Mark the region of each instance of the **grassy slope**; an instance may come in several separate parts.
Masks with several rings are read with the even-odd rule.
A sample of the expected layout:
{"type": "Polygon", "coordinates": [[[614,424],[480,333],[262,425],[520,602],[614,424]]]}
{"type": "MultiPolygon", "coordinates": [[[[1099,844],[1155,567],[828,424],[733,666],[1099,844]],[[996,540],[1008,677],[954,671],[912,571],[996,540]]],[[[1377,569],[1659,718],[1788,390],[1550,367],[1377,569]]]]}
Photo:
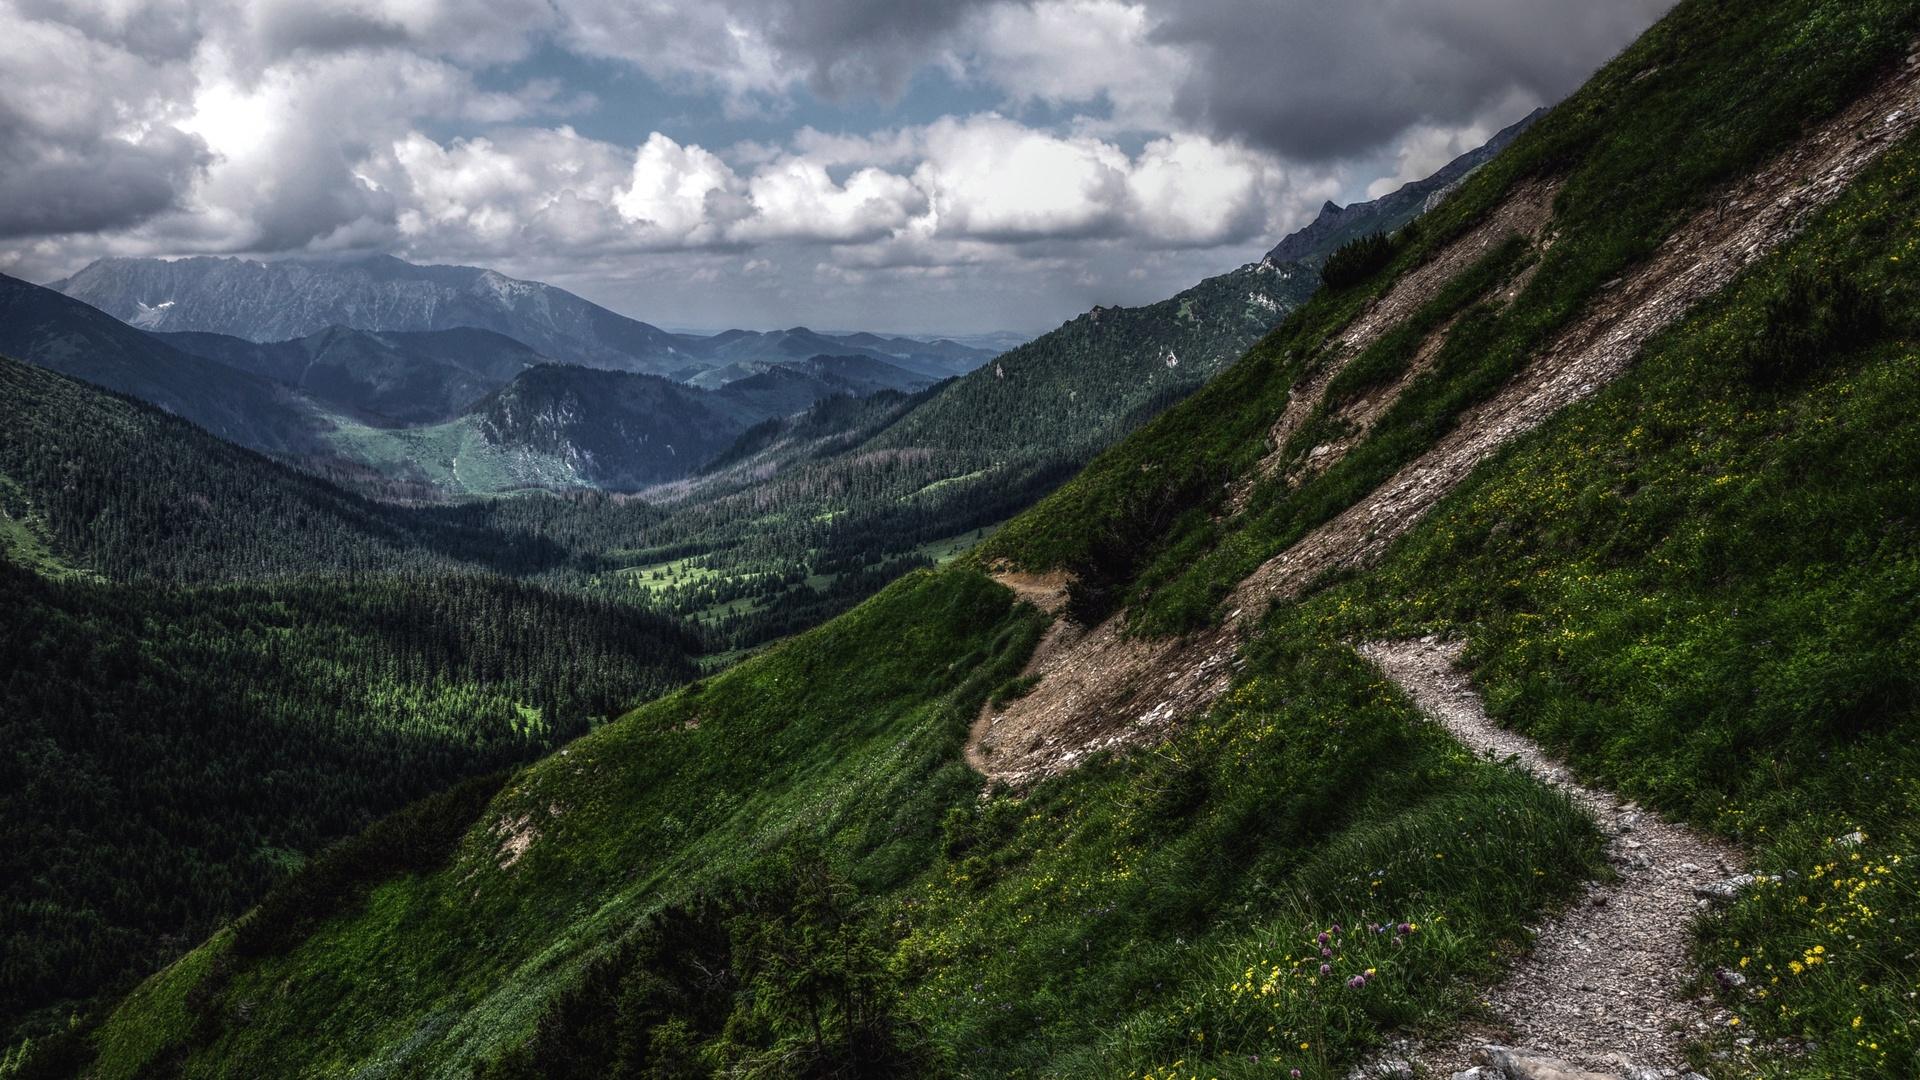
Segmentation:
{"type": "Polygon", "coordinates": [[[1335,640],[1278,632],[1226,709],[1166,751],[1078,774],[1029,802],[1002,796],[982,805],[956,751],[974,706],[1016,669],[1038,629],[1033,615],[1009,611],[1005,592],[970,571],[915,575],[849,616],[591,736],[521,776],[481,818],[447,868],[382,884],[360,912],[330,923],[288,956],[250,962],[194,995],[226,947],[222,938],[148,985],[101,1029],[102,1076],[126,1076],[192,1042],[203,1011],[219,1035],[186,1058],[188,1075],[332,1074],[457,1075],[528,1035],[546,1003],[649,909],[723,882],[799,838],[822,844],[891,925],[915,925],[896,946],[909,1004],[958,1071],[976,1075],[1126,1071],[1190,1056],[1195,1033],[1278,1050],[1318,1076],[1396,1023],[1443,1021],[1463,1006],[1461,977],[1489,972],[1498,942],[1517,940],[1525,918],[1591,870],[1595,837],[1560,799],[1466,755],[1420,724],[1335,640]],[[1299,999],[1235,991],[1240,967],[1280,962],[1327,923],[1419,923],[1402,944],[1387,935],[1348,940],[1336,959],[1342,978],[1370,966],[1385,974],[1362,996],[1320,979],[1299,999]],[[541,835],[521,863],[499,871],[497,823],[532,811],[541,835]],[[248,1025],[218,1019],[252,1002],[248,1025]]]}
{"type": "MultiPolygon", "coordinates": [[[[1429,324],[1463,313],[1432,375],[1416,382],[1381,421],[1378,433],[1297,493],[1275,478],[1256,488],[1248,511],[1229,526],[1211,519],[1229,479],[1246,474],[1267,451],[1266,435],[1300,373],[1324,352],[1328,340],[1393,281],[1393,272],[1351,289],[1325,291],[1189,401],[1150,424],[987,544],[982,554],[1039,568],[1080,563],[1101,533],[1168,501],[1188,513],[1168,538],[1157,537],[1133,590],[1139,626],[1172,632],[1204,624],[1227,591],[1266,558],[1358,498],[1439,438],[1466,406],[1489,395],[1631,263],[1646,255],[1720,184],[1756,166],[1816,118],[1833,112],[1904,51],[1920,20],[1910,3],[1794,0],[1758,5],[1695,1],[1681,6],[1422,221],[1421,237],[1396,259],[1396,270],[1416,265],[1485,214],[1516,182],[1535,176],[1565,179],[1554,226],[1558,238],[1523,296],[1501,312],[1472,305],[1470,296],[1442,296],[1415,318],[1429,324]]],[[[1354,366],[1388,374],[1409,361],[1418,336],[1390,335],[1354,366]]],[[[1316,416],[1288,447],[1290,456],[1327,440],[1330,429],[1316,416]]]]}
{"type": "Polygon", "coordinates": [[[1912,464],[1920,458],[1920,279],[1913,266],[1920,257],[1920,146],[1899,147],[1807,236],[1661,343],[1628,381],[1507,455],[1400,548],[1388,565],[1319,602],[1339,634],[1370,634],[1436,627],[1467,629],[1495,717],[1568,754],[1584,773],[1747,843],[1764,872],[1799,875],[1760,890],[1704,932],[1704,959],[1746,973],[1760,992],[1727,995],[1751,1033],[1819,1042],[1809,1075],[1920,1075],[1920,968],[1909,939],[1920,912],[1920,492],[1912,464]],[[1806,374],[1784,386],[1753,382],[1746,365],[1755,330],[1798,274],[1851,280],[1879,299],[1886,318],[1878,333],[1849,349],[1808,349],[1806,374]],[[1851,849],[1828,842],[1859,829],[1868,841],[1851,849]]]}
{"type": "MultiPolygon", "coordinates": [[[[1035,627],[971,570],[916,575],[845,618],[593,735],[516,779],[443,870],[392,879],[296,949],[214,979],[226,941],[217,939],[124,1004],[95,1037],[106,1077],[182,1052],[188,1075],[372,1072],[457,1075],[526,1037],[548,997],[647,909],[723,881],[757,854],[814,835],[899,934],[892,959],[908,1005],[958,1075],[1252,1074],[1279,1067],[1333,1076],[1389,1027],[1451,1023],[1537,911],[1594,869],[1595,837],[1562,802],[1440,740],[1344,648],[1350,636],[1450,624],[1469,629],[1497,713],[1570,752],[1582,769],[1754,841],[1768,866],[1841,865],[1840,897],[1882,905],[1875,918],[1790,888],[1764,890],[1708,932],[1705,955],[1761,975],[1741,1014],[1761,1031],[1820,1036],[1806,1075],[1894,1075],[1910,1059],[1913,973],[1898,941],[1913,910],[1910,783],[1849,795],[1846,776],[1911,777],[1912,563],[1913,329],[1895,318],[1883,342],[1798,385],[1761,391],[1730,378],[1727,361],[1791,259],[1876,268],[1890,290],[1916,205],[1905,149],[1802,244],[1666,339],[1639,372],[1517,447],[1398,549],[1391,565],[1273,614],[1229,697],[1158,752],[1093,765],[1021,799],[976,800],[956,752],[970,708],[1015,669],[1035,627]],[[1340,934],[1332,979],[1316,980],[1311,940],[1320,929],[1397,920],[1420,924],[1409,936],[1340,934]],[[523,862],[498,871],[496,824],[527,812],[542,832],[523,862]],[[1869,882],[1823,838],[1852,823],[1866,827],[1869,882]],[[1765,981],[1818,944],[1831,960],[1765,981]],[[1369,966],[1379,978],[1351,994],[1338,979],[1369,966]],[[1789,748],[1784,769],[1759,763],[1773,747],[1789,748]]],[[[1429,237],[1461,226],[1517,177],[1552,162],[1573,170],[1566,208],[1584,215],[1520,308],[1511,345],[1544,333],[1681,214],[1708,184],[1752,161],[1884,61],[1910,28],[1904,5],[1781,3],[1754,10],[1694,0],[1472,185],[1429,237]],[[1674,158],[1649,184],[1633,170],[1660,153],[1674,158]]],[[[1326,297],[1206,392],[1109,456],[1056,500],[995,536],[992,550],[1036,562],[1072,560],[1071,514],[1098,522],[1177,471],[1246,468],[1307,343],[1362,304],[1365,291],[1326,297]],[[1130,491],[1139,462],[1168,463],[1130,491]]],[[[1285,542],[1268,492],[1247,550],[1285,542]]],[[[1229,555],[1199,562],[1202,583],[1232,573],[1229,555]]],[[[1463,374],[1457,397],[1499,372],[1463,374]]]]}

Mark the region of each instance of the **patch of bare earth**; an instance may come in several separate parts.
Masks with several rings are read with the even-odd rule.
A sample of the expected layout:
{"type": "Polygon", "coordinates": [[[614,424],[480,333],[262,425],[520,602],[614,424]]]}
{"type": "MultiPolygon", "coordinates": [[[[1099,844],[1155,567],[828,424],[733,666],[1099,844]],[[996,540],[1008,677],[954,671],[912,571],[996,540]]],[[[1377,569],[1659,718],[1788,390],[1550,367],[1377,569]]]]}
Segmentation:
{"type": "Polygon", "coordinates": [[[1591,883],[1567,910],[1535,930],[1536,946],[1504,981],[1486,994],[1490,1022],[1502,1041],[1489,1052],[1487,1031],[1416,1051],[1411,1057],[1434,1074],[1448,1077],[1480,1060],[1480,1077],[1546,1075],[1545,1066],[1561,1067],[1565,1076],[1642,1077],[1681,1067],[1686,1043],[1726,1017],[1691,990],[1691,927],[1704,893],[1726,881],[1745,861],[1732,846],[1661,819],[1608,792],[1584,786],[1537,744],[1492,722],[1459,661],[1461,644],[1428,638],[1414,641],[1369,643],[1357,649],[1426,714],[1471,751],[1509,763],[1566,795],[1595,819],[1607,837],[1607,856],[1619,874],[1613,881],[1591,883]],[[1524,1045],[1526,1050],[1499,1049],[1504,1044],[1524,1045]]]}
{"type": "MultiPolygon", "coordinates": [[[[1552,220],[1552,206],[1562,185],[1557,181],[1524,181],[1481,221],[1444,247],[1436,256],[1400,277],[1384,296],[1375,301],[1341,334],[1327,354],[1290,394],[1287,404],[1268,434],[1269,451],[1256,470],[1236,483],[1228,498],[1229,513],[1242,511],[1258,482],[1281,468],[1293,438],[1322,403],[1330,384],[1348,364],[1433,299],[1454,279],[1500,245],[1517,236],[1538,240],[1552,220]]],[[[1449,325],[1428,338],[1421,351],[1429,363],[1436,357],[1449,325]]],[[[1373,395],[1386,401],[1378,406],[1381,413],[1413,373],[1390,389],[1373,395]]],[[[1318,469],[1332,465],[1324,453],[1310,459],[1318,469]]]]}
{"type": "MultiPolygon", "coordinates": [[[[1494,397],[1466,411],[1451,432],[1363,499],[1264,564],[1237,587],[1218,626],[1179,640],[1129,637],[1123,613],[1085,632],[1066,630],[1029,664],[1028,674],[1040,679],[1030,693],[976,723],[967,758],[989,778],[1019,787],[1066,770],[1100,751],[1156,742],[1187,717],[1207,709],[1232,680],[1242,634],[1276,601],[1294,598],[1330,572],[1367,565],[1421,520],[1481,462],[1570,404],[1587,399],[1627,370],[1647,342],[1794,235],[1891,145],[1914,130],[1920,115],[1920,66],[1911,65],[1820,126],[1673,232],[1661,249],[1597,297],[1587,312],[1494,397]]],[[[1395,288],[1343,338],[1355,342],[1383,332],[1393,311],[1403,318],[1421,302],[1395,288]]],[[[1552,205],[1543,189],[1523,188],[1536,205],[1552,205]]],[[[1474,261],[1465,255],[1453,261],[1455,274],[1474,261]]]]}

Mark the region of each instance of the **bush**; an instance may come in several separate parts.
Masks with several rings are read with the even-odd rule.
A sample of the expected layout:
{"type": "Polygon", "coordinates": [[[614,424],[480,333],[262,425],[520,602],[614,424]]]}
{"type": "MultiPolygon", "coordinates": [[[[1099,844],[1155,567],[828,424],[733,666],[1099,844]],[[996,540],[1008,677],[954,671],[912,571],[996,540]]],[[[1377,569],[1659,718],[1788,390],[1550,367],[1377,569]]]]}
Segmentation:
{"type": "Polygon", "coordinates": [[[1396,255],[1400,245],[1384,233],[1376,232],[1345,244],[1330,256],[1322,269],[1321,278],[1325,287],[1336,290],[1348,288],[1362,283],[1386,267],[1396,255]]]}
{"type": "Polygon", "coordinates": [[[1777,388],[1797,385],[1830,368],[1835,360],[1873,340],[1884,324],[1885,313],[1879,297],[1848,276],[1821,274],[1802,267],[1795,269],[1765,303],[1761,327],[1744,349],[1742,360],[1748,380],[1758,387],[1777,388]]]}
{"type": "Polygon", "coordinates": [[[1070,565],[1071,579],[1068,586],[1066,612],[1069,618],[1081,626],[1095,626],[1113,613],[1138,574],[1144,559],[1176,530],[1176,523],[1193,508],[1204,504],[1204,498],[1217,482],[1197,473],[1149,491],[1129,493],[1122,508],[1091,529],[1085,554],[1070,565]]]}

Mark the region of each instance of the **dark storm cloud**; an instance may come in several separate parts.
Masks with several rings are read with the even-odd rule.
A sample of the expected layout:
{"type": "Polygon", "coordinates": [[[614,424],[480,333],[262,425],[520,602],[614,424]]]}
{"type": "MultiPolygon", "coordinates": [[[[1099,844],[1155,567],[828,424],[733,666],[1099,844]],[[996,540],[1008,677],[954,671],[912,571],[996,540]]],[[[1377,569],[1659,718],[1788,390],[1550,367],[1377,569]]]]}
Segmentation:
{"type": "Polygon", "coordinates": [[[138,143],[115,137],[62,139],[39,130],[17,115],[0,110],[0,238],[17,238],[114,229],[134,225],[177,205],[181,193],[208,158],[201,141],[168,128],[151,134],[138,143]]]}
{"type": "Polygon", "coordinates": [[[1198,62],[1176,96],[1182,118],[1220,134],[1240,136],[1294,159],[1320,161],[1372,153],[1416,123],[1465,124],[1514,94],[1549,103],[1569,92],[1672,5],[1672,0],[1460,0],[1444,4],[1414,0],[1155,0],[1159,40],[1192,48],[1198,62]]]}
{"type": "Polygon", "coordinates": [[[261,45],[269,54],[280,55],[303,51],[330,52],[366,47],[376,47],[406,44],[410,35],[397,21],[373,14],[318,5],[283,5],[263,6],[256,14],[256,29],[261,45]]]}
{"type": "Polygon", "coordinates": [[[832,101],[862,96],[897,97],[916,71],[970,13],[992,5],[997,0],[774,0],[762,9],[772,40],[784,55],[807,58],[810,68],[808,83],[810,90],[832,101]]]}

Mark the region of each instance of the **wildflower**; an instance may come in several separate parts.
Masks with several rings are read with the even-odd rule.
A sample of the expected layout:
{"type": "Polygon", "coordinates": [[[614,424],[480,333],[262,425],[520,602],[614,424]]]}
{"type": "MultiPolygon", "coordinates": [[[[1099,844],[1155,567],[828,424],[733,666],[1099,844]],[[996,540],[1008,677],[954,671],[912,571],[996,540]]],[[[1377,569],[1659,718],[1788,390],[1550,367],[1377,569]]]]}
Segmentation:
{"type": "Polygon", "coordinates": [[[1301,1070],[1297,1068],[1290,1069],[1290,1076],[1291,1080],[1298,1080],[1302,1075],[1301,1070]]]}
{"type": "Polygon", "coordinates": [[[1329,934],[1325,932],[1321,932],[1318,936],[1318,943],[1323,946],[1327,945],[1330,939],[1329,934]]]}
{"type": "Polygon", "coordinates": [[[1398,933],[1405,934],[1411,932],[1413,926],[1409,923],[1404,922],[1399,924],[1398,929],[1398,933]]]}
{"type": "Polygon", "coordinates": [[[1322,958],[1330,958],[1332,955],[1332,949],[1323,947],[1321,951],[1322,958]]]}
{"type": "Polygon", "coordinates": [[[1348,980],[1346,985],[1351,989],[1356,989],[1363,988],[1367,982],[1363,975],[1356,975],[1348,980]]]}
{"type": "Polygon", "coordinates": [[[1320,965],[1319,971],[1320,975],[1325,976],[1330,975],[1332,971],[1331,965],[1324,963],[1320,965]]]}

